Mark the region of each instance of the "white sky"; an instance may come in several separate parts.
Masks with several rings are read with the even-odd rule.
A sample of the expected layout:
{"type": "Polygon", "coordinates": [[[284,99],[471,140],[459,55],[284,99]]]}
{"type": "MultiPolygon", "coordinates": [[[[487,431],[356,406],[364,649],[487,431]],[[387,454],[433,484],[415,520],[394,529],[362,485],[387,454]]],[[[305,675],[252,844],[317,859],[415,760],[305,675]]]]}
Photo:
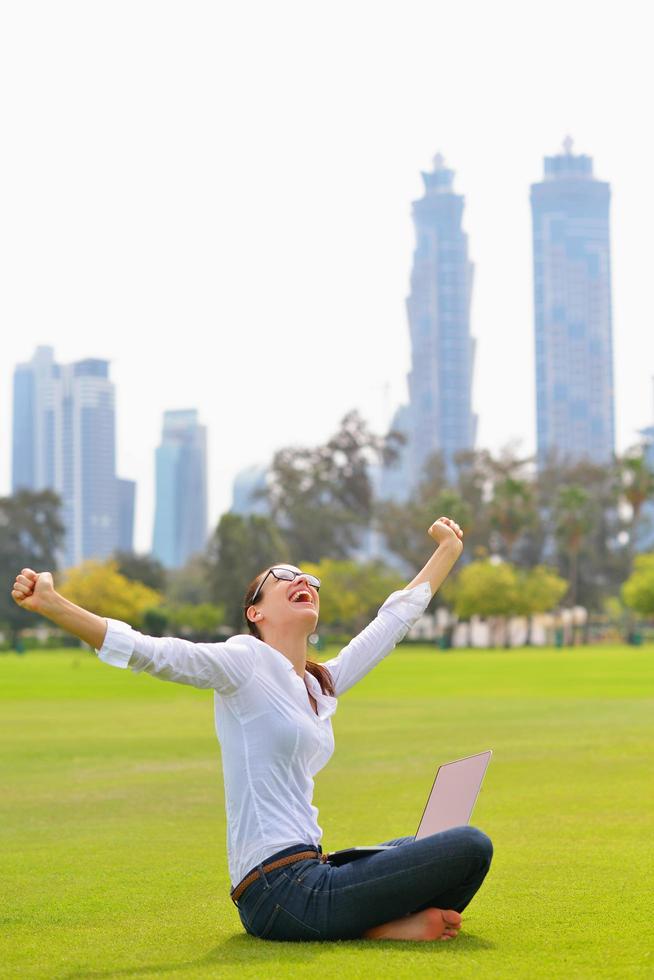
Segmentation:
{"type": "Polygon", "coordinates": [[[451,2],[334,0],[199,2],[128,0],[41,3],[13,0],[0,13],[0,333],[0,494],[10,488],[11,375],[16,362],[30,358],[37,344],[51,344],[61,362],[92,356],[110,358],[117,391],[119,475],[138,479],[136,547],[149,550],[153,515],[153,461],[164,409],[197,407],[209,429],[211,523],[230,505],[232,478],[242,466],[266,461],[280,445],[317,443],[332,433],[344,412],[356,406],[380,429],[404,394],[410,349],[405,311],[413,244],[410,203],[421,194],[421,174],[439,149],[457,172],[455,188],[466,195],[465,221],[475,273],[472,321],[478,348],[473,401],[480,416],[479,444],[495,448],[519,438],[525,451],[534,449],[533,335],[529,183],[542,177],[542,156],[557,152],[565,132],[574,135],[576,151],[593,155],[596,175],[612,182],[613,284],[618,449],[634,442],[635,430],[651,421],[654,365],[654,291],[651,274],[654,209],[653,75],[648,5],[640,2],[451,2]]]}

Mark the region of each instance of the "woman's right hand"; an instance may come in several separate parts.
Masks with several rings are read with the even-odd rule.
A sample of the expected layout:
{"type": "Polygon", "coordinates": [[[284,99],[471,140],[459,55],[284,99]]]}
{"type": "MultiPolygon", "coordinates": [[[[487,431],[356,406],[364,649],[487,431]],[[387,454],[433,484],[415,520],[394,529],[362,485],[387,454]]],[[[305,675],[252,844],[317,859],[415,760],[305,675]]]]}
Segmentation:
{"type": "Polygon", "coordinates": [[[43,614],[49,603],[55,595],[54,584],[52,574],[48,572],[37,573],[31,569],[25,567],[15,579],[11,594],[17,605],[28,611],[43,614]]]}

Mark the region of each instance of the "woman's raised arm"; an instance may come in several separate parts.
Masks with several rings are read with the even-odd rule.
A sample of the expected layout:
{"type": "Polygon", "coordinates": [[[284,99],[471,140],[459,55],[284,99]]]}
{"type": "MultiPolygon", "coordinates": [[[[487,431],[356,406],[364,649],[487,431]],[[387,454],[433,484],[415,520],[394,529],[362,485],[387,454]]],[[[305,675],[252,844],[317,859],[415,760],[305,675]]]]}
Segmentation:
{"type": "Polygon", "coordinates": [[[11,594],[13,599],[21,608],[43,616],[65,631],[79,638],[97,650],[102,647],[107,630],[106,620],[74,604],[55,591],[51,572],[37,573],[31,569],[25,567],[16,578],[11,594]]]}
{"type": "Polygon", "coordinates": [[[428,530],[429,535],[438,543],[438,547],[423,568],[404,589],[394,592],[381,607],[376,618],[335,657],[324,664],[332,675],[337,696],[345,692],[362,678],[394,648],[425,611],[433,595],[440,587],[462,552],[462,532],[458,524],[449,518],[441,517],[428,530]]]}
{"type": "Polygon", "coordinates": [[[441,517],[428,528],[428,534],[437,542],[438,547],[423,568],[405,588],[409,589],[424,582],[429,583],[433,595],[437,592],[458,559],[463,549],[463,533],[459,525],[451,519],[446,517],[441,517]]]}
{"type": "Polygon", "coordinates": [[[121,621],[107,620],[73,604],[55,591],[51,573],[37,573],[30,569],[23,569],[16,579],[11,595],[18,605],[25,609],[42,615],[61,628],[78,637],[96,650],[101,660],[114,667],[127,668],[137,673],[143,671],[159,679],[204,688],[212,688],[226,697],[243,688],[253,677],[255,672],[255,651],[247,636],[237,636],[220,643],[194,643],[185,639],[170,637],[151,637],[140,633],[121,621]]]}

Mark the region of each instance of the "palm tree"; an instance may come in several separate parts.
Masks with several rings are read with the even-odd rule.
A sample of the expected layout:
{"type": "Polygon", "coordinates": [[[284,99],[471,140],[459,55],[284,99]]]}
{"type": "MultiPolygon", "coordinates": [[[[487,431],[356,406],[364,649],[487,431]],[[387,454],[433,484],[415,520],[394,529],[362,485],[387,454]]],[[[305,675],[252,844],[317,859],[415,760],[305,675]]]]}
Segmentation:
{"type": "Polygon", "coordinates": [[[533,489],[531,482],[509,475],[505,475],[495,483],[489,509],[491,526],[497,531],[504,545],[507,559],[511,559],[516,542],[525,531],[534,526],[537,520],[537,511],[533,489]]]}
{"type": "Polygon", "coordinates": [[[578,589],[578,572],[579,556],[585,537],[593,525],[591,510],[591,498],[588,492],[578,485],[569,485],[559,488],[554,507],[555,533],[568,555],[569,563],[570,600],[572,605],[576,605],[578,589]]]}
{"type": "Polygon", "coordinates": [[[636,545],[636,533],[643,505],[654,496],[654,473],[648,466],[642,447],[634,447],[626,453],[618,463],[623,496],[630,505],[632,513],[631,527],[629,536],[631,559],[636,545]]]}

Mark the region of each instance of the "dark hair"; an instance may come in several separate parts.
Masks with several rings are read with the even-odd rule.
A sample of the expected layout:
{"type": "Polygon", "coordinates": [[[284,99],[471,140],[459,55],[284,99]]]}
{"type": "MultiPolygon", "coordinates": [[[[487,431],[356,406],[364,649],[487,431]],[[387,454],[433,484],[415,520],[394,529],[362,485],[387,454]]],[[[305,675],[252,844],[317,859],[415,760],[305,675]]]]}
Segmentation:
{"type": "MultiPolygon", "coordinates": [[[[334,685],[332,675],[326,667],[314,661],[307,659],[306,664],[306,670],[315,677],[320,685],[322,693],[331,696],[335,695],[334,685]]],[[[261,633],[255,623],[251,622],[247,616],[247,611],[252,603],[252,598],[262,578],[269,570],[272,565],[265,569],[256,576],[251,582],[247,589],[243,602],[243,615],[249,630],[256,638],[262,639],[261,633]]],[[[261,592],[257,598],[257,603],[261,597],[261,592]]]]}

